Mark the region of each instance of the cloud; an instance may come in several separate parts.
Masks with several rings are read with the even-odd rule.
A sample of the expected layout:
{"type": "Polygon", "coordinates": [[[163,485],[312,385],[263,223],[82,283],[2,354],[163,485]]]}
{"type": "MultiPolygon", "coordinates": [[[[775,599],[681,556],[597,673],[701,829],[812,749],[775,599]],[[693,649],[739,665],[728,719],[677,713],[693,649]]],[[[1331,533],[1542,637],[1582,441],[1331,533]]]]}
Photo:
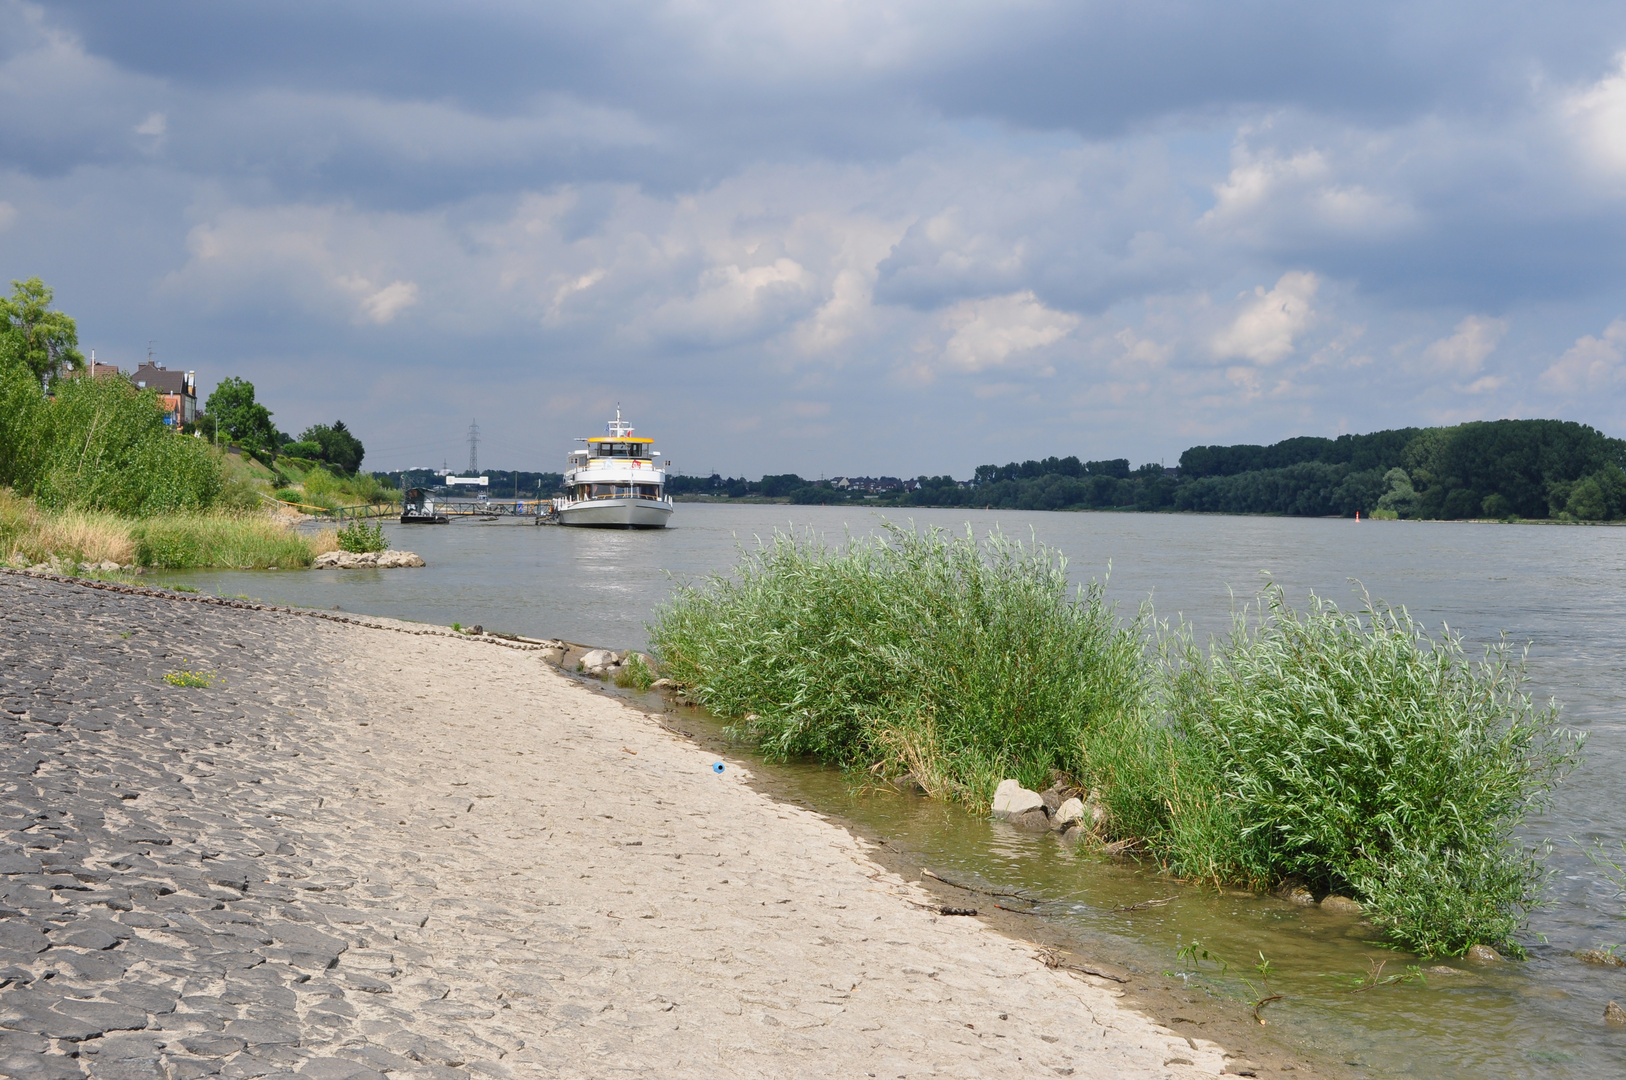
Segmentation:
{"type": "Polygon", "coordinates": [[[942,313],[940,324],[951,333],[940,354],[941,364],[954,370],[971,373],[1008,365],[1023,355],[1060,341],[1079,325],[1080,319],[1071,313],[1052,310],[1039,301],[1031,290],[1005,296],[963,301],[942,313]]]}
{"type": "Polygon", "coordinates": [[[9,202],[0,200],[0,231],[4,231],[10,226],[17,216],[16,208],[9,202]]]}
{"type": "Polygon", "coordinates": [[[136,134],[155,137],[163,137],[167,131],[167,118],[164,113],[155,111],[148,114],[142,122],[134,128],[136,134]]]}
{"type": "Polygon", "coordinates": [[[1626,319],[1616,319],[1610,323],[1601,337],[1584,336],[1579,339],[1542,373],[1541,382],[1548,390],[1567,395],[1611,390],[1621,377],[1623,355],[1626,351],[1626,319]]]}
{"type": "Polygon", "coordinates": [[[1626,178],[1626,52],[1616,56],[1617,71],[1564,99],[1560,112],[1567,120],[1583,151],[1595,166],[1618,177],[1626,178]]]}
{"type": "MultiPolygon", "coordinates": [[[[1470,315],[1460,321],[1451,336],[1433,342],[1423,352],[1423,358],[1431,369],[1459,376],[1469,376],[1479,371],[1485,359],[1495,348],[1507,331],[1507,320],[1476,315],[1470,315]]],[[[1484,388],[1494,388],[1482,380],[1474,385],[1484,388]]]]}
{"type": "Polygon", "coordinates": [[[396,281],[366,296],[361,303],[361,309],[370,320],[379,325],[387,324],[400,312],[418,303],[420,289],[416,283],[408,281],[396,281]]]}
{"type": "Polygon", "coordinates": [[[1200,225],[1255,243],[1278,243],[1292,238],[1301,241],[1311,235],[1335,236],[1369,242],[1384,234],[1392,234],[1417,222],[1416,211],[1392,194],[1371,190],[1359,182],[1339,175],[1340,169],[1322,149],[1310,147],[1282,156],[1272,147],[1255,153],[1245,141],[1250,132],[1244,131],[1233,152],[1233,167],[1223,182],[1214,185],[1215,205],[1200,219],[1200,225]]]}
{"type": "Polygon", "coordinates": [[[1272,365],[1292,354],[1295,348],[1295,337],[1303,333],[1314,322],[1315,314],[1312,304],[1320,284],[1318,276],[1310,271],[1289,271],[1282,276],[1268,293],[1261,285],[1254,289],[1253,296],[1231,324],[1211,339],[1211,349],[1218,358],[1242,358],[1261,365],[1272,365]]]}

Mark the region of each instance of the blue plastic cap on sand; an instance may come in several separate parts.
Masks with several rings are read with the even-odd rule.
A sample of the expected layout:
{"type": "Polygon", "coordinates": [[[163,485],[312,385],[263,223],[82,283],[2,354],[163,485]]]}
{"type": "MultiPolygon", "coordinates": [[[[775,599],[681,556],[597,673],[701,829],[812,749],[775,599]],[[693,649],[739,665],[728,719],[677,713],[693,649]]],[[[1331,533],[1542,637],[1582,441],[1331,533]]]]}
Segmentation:
{"type": "Polygon", "coordinates": [[[714,773],[721,774],[725,771],[725,765],[721,762],[715,762],[711,768],[714,773]]]}

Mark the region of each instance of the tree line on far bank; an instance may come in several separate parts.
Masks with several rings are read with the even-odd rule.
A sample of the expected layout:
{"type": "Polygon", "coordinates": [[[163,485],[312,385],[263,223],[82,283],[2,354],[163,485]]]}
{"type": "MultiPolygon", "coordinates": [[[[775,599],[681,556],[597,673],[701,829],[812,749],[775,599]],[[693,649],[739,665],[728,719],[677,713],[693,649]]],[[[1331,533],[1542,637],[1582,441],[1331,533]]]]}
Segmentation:
{"type": "Polygon", "coordinates": [[[1626,518],[1626,443],[1577,422],[1554,420],[1498,420],[1428,428],[1403,428],[1335,438],[1298,437],[1269,445],[1196,446],[1184,451],[1176,469],[1152,463],[1132,470],[1128,460],[1082,461],[1075,456],[979,467],[969,485],[945,476],[919,478],[914,489],[872,497],[790,474],[764,477],[758,482],[710,477],[672,477],[668,483],[674,494],[699,493],[728,497],[788,498],[793,503],[812,504],[866,501],[878,505],[1043,510],[1175,511],[1300,516],[1363,516],[1424,519],[1511,518],[1600,521],[1626,518]]]}

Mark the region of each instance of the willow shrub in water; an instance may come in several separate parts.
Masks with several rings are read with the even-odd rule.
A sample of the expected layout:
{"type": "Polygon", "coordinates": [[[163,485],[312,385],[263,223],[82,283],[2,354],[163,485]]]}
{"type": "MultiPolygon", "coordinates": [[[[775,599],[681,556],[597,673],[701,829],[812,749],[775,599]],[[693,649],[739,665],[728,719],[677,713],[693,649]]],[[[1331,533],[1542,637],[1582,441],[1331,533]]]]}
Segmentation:
{"type": "Polygon", "coordinates": [[[1407,614],[1369,603],[1362,619],[1314,596],[1308,614],[1291,611],[1278,587],[1267,590],[1253,620],[1241,614],[1231,637],[1204,660],[1185,638],[1168,670],[1171,729],[1166,794],[1169,817],[1154,846],[1176,872],[1192,877],[1267,885],[1295,876],[1319,891],[1353,891],[1364,903],[1370,918],[1400,943],[1424,953],[1460,953],[1478,942],[1518,949],[1513,938],[1545,879],[1536,858],[1519,844],[1518,828],[1575,761],[1575,751],[1556,731],[1556,707],[1536,708],[1524,692],[1525,670],[1502,643],[1471,663],[1454,634],[1431,639],[1407,614]]]}
{"type": "Polygon", "coordinates": [[[1053,771],[1074,775],[1083,772],[1086,734],[1144,706],[1148,684],[1141,625],[1121,626],[1098,584],[1075,592],[1067,583],[1064,560],[1054,551],[992,535],[983,543],[934,530],[920,533],[889,525],[878,538],[851,539],[842,551],[782,533],[744,555],[734,575],[680,589],[657,614],[651,637],[666,672],[713,712],[740,719],[736,726],[771,757],[809,756],[887,776],[908,770],[932,793],[984,808],[1000,778],[1016,777],[1035,790],[1049,785],[1053,771]]]}

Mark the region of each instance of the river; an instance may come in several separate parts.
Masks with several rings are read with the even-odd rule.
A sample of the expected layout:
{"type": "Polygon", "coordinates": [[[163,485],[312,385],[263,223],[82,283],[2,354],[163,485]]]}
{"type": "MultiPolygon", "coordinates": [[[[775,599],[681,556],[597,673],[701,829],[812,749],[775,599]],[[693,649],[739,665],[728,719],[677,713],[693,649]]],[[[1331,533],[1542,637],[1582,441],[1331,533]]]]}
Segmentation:
{"type": "MultiPolygon", "coordinates": [[[[1356,581],[1377,598],[1408,609],[1434,631],[1446,624],[1476,649],[1505,635],[1529,650],[1532,693],[1562,702],[1564,723],[1587,734],[1585,762],[1528,832],[1532,841],[1552,840],[1550,903],[1531,917],[1528,959],[1352,993],[1353,984],[1380,960],[1386,974],[1403,973],[1417,959],[1377,947],[1352,925],[1273,900],[1183,888],[925,800],[853,792],[820,769],[791,770],[809,802],[882,832],[925,864],[1045,896],[1053,919],[1085,936],[1112,935],[1146,971],[1169,971],[1207,994],[1241,996],[1261,953],[1272,963],[1269,1037],[1383,1077],[1521,1077],[1532,1072],[1587,1079],[1626,1076],[1626,1030],[1601,1023],[1605,1002],[1626,999],[1626,969],[1582,964],[1571,953],[1626,942],[1626,902],[1582,850],[1599,840],[1621,854],[1626,819],[1626,529],[1170,515],[919,510],[887,512],[893,521],[1035,539],[1063,551],[1079,583],[1109,573],[1108,592],[1129,616],[1150,595],[1160,618],[1184,617],[1203,635],[1226,631],[1234,604],[1253,597],[1268,572],[1299,606],[1310,589],[1346,607],[1359,604],[1356,581]],[[1210,964],[1193,973],[1176,952],[1192,940],[1227,960],[1227,973],[1210,964]],[[1115,907],[1173,894],[1170,904],[1125,913],[1115,907]]],[[[511,520],[386,528],[393,546],[418,552],[430,565],[417,571],[169,572],[159,579],[222,594],[445,624],[453,623],[614,647],[642,646],[647,619],[678,579],[726,571],[744,545],[779,528],[810,528],[832,542],[876,528],[882,513],[859,508],[682,504],[667,531],[615,532],[538,527],[511,520]]]]}

